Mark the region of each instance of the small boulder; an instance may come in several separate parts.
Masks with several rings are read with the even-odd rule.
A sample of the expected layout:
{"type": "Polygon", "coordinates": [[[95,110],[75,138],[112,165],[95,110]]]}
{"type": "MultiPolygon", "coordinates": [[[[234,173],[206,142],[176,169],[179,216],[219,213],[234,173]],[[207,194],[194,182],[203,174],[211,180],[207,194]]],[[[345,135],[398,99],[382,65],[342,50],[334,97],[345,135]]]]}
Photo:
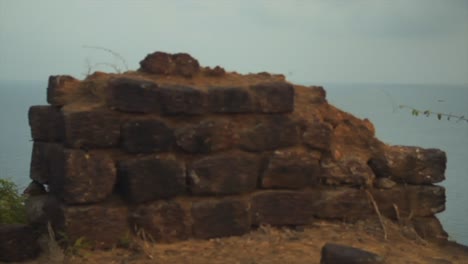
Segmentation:
{"type": "Polygon", "coordinates": [[[360,249],[348,246],[331,243],[328,243],[323,246],[321,253],[321,259],[320,263],[323,264],[371,264],[384,263],[384,258],[374,253],[360,249]]]}
{"type": "Polygon", "coordinates": [[[383,189],[389,189],[393,188],[396,184],[396,183],[388,178],[377,178],[374,183],[374,185],[376,188],[383,189]]]}
{"type": "Polygon", "coordinates": [[[151,74],[178,75],[188,78],[192,77],[197,74],[200,70],[200,66],[197,60],[187,53],[183,53],[171,54],[163,52],[155,52],[148,55],[140,62],[141,68],[140,70],[151,74]]]}
{"type": "Polygon", "coordinates": [[[24,261],[36,258],[40,252],[40,248],[37,239],[38,237],[31,226],[26,225],[22,224],[0,224],[0,261],[11,262],[17,262],[24,261]]]}

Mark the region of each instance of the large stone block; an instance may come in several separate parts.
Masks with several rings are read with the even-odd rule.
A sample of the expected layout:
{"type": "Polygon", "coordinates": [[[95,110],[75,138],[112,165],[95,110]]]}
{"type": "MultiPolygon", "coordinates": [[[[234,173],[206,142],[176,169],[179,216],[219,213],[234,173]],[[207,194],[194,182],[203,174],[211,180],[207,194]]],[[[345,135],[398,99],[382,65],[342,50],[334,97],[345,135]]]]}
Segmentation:
{"type": "Polygon", "coordinates": [[[171,197],[184,194],[186,191],[186,175],[184,163],[175,159],[169,158],[162,158],[150,156],[151,157],[136,158],[120,161],[118,167],[119,187],[126,198],[133,202],[138,203],[171,197]]]}
{"type": "Polygon", "coordinates": [[[298,144],[300,140],[300,129],[298,123],[285,116],[271,116],[258,121],[256,125],[244,131],[240,138],[240,147],[245,150],[257,152],[258,151],[265,151],[274,150],[287,147],[291,147],[298,144]]]}
{"type": "Polygon", "coordinates": [[[175,133],[177,145],[185,151],[192,153],[207,153],[229,149],[237,143],[234,125],[227,121],[217,120],[205,120],[193,125],[187,125],[176,130],[175,133]]]}
{"type": "Polygon", "coordinates": [[[258,111],[265,113],[279,113],[292,112],[294,109],[294,88],[291,84],[284,82],[265,82],[267,83],[262,83],[251,86],[250,89],[256,97],[257,103],[258,111]]]}
{"type": "Polygon", "coordinates": [[[431,216],[427,217],[416,217],[412,219],[413,226],[418,235],[425,240],[431,241],[442,242],[446,242],[448,238],[448,233],[444,230],[442,225],[436,216],[431,216]]]}
{"type": "Polygon", "coordinates": [[[141,229],[155,241],[170,242],[187,239],[190,235],[190,228],[187,214],[178,202],[169,200],[170,201],[157,201],[150,203],[139,205],[133,212],[130,217],[131,218],[132,226],[135,226],[137,230],[141,229]]]}
{"type": "Polygon", "coordinates": [[[31,134],[33,139],[37,141],[43,141],[52,142],[61,141],[64,136],[64,132],[63,119],[60,112],[60,108],[53,106],[31,106],[28,113],[29,124],[31,128],[31,134]]]}
{"type": "Polygon", "coordinates": [[[60,158],[63,152],[63,148],[62,145],[54,143],[34,142],[33,145],[31,158],[30,169],[30,178],[42,184],[48,184],[52,176],[50,175],[56,174],[55,169],[57,169],[57,162],[60,158]]]}
{"type": "Polygon", "coordinates": [[[212,87],[208,89],[208,102],[209,108],[212,112],[219,113],[251,113],[255,111],[255,104],[252,95],[245,88],[241,87],[212,87]]]}
{"type": "Polygon", "coordinates": [[[300,191],[278,190],[273,191],[263,191],[254,193],[251,197],[251,208],[252,224],[257,225],[263,224],[276,225],[303,225],[311,222],[316,212],[315,210],[314,203],[316,199],[320,194],[318,192],[310,191],[300,191]]]}
{"type": "Polygon", "coordinates": [[[59,157],[58,155],[51,166],[53,173],[49,183],[50,191],[55,194],[63,201],[68,204],[79,204],[99,202],[104,200],[112,194],[116,181],[116,169],[114,161],[108,154],[102,151],[92,151],[88,152],[81,150],[65,149],[59,157]]]}
{"type": "Polygon", "coordinates": [[[48,81],[47,94],[47,102],[52,105],[58,106],[62,106],[73,101],[74,98],[78,92],[80,88],[80,81],[68,75],[58,75],[54,76],[50,76],[48,81]]]}
{"type": "Polygon", "coordinates": [[[122,125],[122,145],[124,150],[130,153],[147,153],[168,151],[173,145],[175,141],[172,129],[171,129],[162,121],[155,119],[136,119],[128,121],[122,125]]]}
{"type": "Polygon", "coordinates": [[[307,146],[313,149],[316,149],[324,151],[328,151],[330,148],[330,144],[333,132],[333,128],[330,124],[322,122],[312,122],[306,124],[306,128],[302,136],[303,143],[307,146]]]}
{"type": "Polygon", "coordinates": [[[71,110],[62,110],[63,114],[65,130],[65,146],[72,148],[100,148],[117,146],[119,144],[120,134],[120,117],[115,112],[104,109],[88,109],[78,109],[71,110]]]}
{"type": "Polygon", "coordinates": [[[259,174],[260,166],[259,160],[256,156],[244,153],[227,153],[206,157],[193,162],[191,166],[188,174],[190,185],[190,189],[193,194],[234,194],[252,191],[256,188],[259,174]]]}
{"type": "Polygon", "coordinates": [[[297,189],[309,186],[319,184],[320,170],[319,161],[320,157],[320,153],[309,152],[302,150],[276,150],[273,154],[269,161],[262,178],[262,188],[282,188],[297,189]]]}
{"type": "Polygon", "coordinates": [[[161,108],[160,92],[156,83],[147,80],[135,79],[124,77],[119,78],[109,82],[109,94],[107,100],[108,105],[113,108],[126,112],[140,112],[144,113],[153,112],[159,112],[161,108]]]}
{"type": "Polygon", "coordinates": [[[320,218],[327,219],[334,219],[352,222],[361,219],[365,219],[370,215],[374,215],[375,213],[369,198],[364,190],[343,187],[338,189],[326,189],[320,190],[320,196],[314,201],[315,215],[320,218]]]}
{"type": "Polygon", "coordinates": [[[406,217],[431,216],[445,210],[445,203],[446,199],[445,192],[445,188],[440,186],[414,186],[410,185],[404,186],[399,185],[387,190],[379,189],[373,189],[372,193],[377,203],[382,214],[395,219],[397,217],[396,210],[398,210],[399,217],[406,217]]]}
{"type": "Polygon", "coordinates": [[[19,224],[0,224],[0,261],[11,262],[20,262],[36,258],[40,254],[40,249],[39,245],[37,241],[38,235],[35,233],[33,228],[27,225],[19,224]]]}
{"type": "Polygon", "coordinates": [[[192,228],[194,237],[204,239],[220,237],[241,235],[247,233],[250,229],[250,220],[248,208],[246,202],[235,198],[224,198],[220,199],[204,199],[193,203],[191,211],[193,224],[192,228]]]}
{"type": "Polygon", "coordinates": [[[197,115],[202,114],[206,112],[207,104],[207,97],[206,93],[194,88],[188,86],[175,85],[171,86],[161,86],[160,88],[162,108],[163,113],[169,115],[183,114],[192,115],[197,115]]]}
{"type": "Polygon", "coordinates": [[[108,249],[114,247],[121,239],[126,237],[130,231],[128,223],[128,207],[118,199],[110,199],[104,203],[96,204],[75,206],[59,205],[51,211],[54,215],[52,219],[52,224],[56,230],[56,234],[60,234],[64,235],[67,241],[72,244],[78,239],[82,239],[95,248],[100,249],[108,249]]]}
{"type": "Polygon", "coordinates": [[[399,146],[386,147],[385,156],[390,172],[391,178],[396,181],[412,184],[428,184],[440,182],[445,179],[445,172],[447,160],[445,152],[438,149],[426,149],[417,147],[399,146]]]}
{"type": "Polygon", "coordinates": [[[371,186],[374,180],[375,176],[371,168],[365,163],[360,160],[356,159],[343,159],[338,161],[334,161],[329,158],[325,158],[321,160],[322,173],[320,177],[321,177],[321,182],[327,185],[335,185],[364,186],[371,186]]]}

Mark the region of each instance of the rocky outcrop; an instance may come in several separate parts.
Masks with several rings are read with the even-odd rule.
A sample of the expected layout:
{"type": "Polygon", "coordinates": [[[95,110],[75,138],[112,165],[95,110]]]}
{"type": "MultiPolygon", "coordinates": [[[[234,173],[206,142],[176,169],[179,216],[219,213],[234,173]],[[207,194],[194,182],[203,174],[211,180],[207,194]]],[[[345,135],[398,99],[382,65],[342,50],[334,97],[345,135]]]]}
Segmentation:
{"type": "Polygon", "coordinates": [[[419,234],[426,238],[441,236],[442,232],[430,232],[430,226],[436,226],[434,214],[445,210],[445,189],[434,184],[443,180],[446,160],[445,153],[439,150],[387,145],[376,139],[372,124],[367,120],[361,120],[328,104],[323,87],[292,85],[283,76],[264,73],[243,75],[224,71],[220,66],[213,69],[200,67],[198,61],[189,55],[156,52],[143,59],[140,70],[116,74],[96,73],[81,81],[69,76],[51,76],[47,92],[50,105],[30,107],[29,118],[34,143],[31,161],[31,178],[39,185],[47,185],[48,192],[30,201],[31,220],[37,222],[48,220],[71,240],[84,237],[99,248],[109,248],[128,232],[143,230],[155,240],[168,242],[193,238],[209,238],[244,234],[257,225],[304,225],[316,219],[334,219],[346,221],[365,219],[375,214],[369,195],[373,197],[383,215],[396,219],[405,217],[413,220],[419,234]]]}

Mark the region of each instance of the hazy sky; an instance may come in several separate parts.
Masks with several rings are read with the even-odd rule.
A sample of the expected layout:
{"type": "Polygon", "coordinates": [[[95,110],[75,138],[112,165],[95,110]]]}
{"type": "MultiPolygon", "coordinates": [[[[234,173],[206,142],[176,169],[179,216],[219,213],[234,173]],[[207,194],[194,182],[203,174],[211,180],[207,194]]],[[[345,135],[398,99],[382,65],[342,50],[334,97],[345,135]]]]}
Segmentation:
{"type": "MultiPolygon", "coordinates": [[[[21,79],[46,80],[49,75],[70,74],[81,79],[86,71],[86,61],[93,63],[119,63],[109,54],[99,50],[83,48],[84,45],[107,47],[121,54],[126,60],[131,70],[139,67],[138,62],[148,53],[159,50],[170,52],[189,52],[205,66],[223,65],[227,70],[245,73],[264,71],[283,73],[292,81],[319,84],[325,82],[443,83],[468,83],[468,0],[307,0],[302,1],[282,0],[231,0],[194,0],[190,1],[162,0],[0,0],[0,79],[21,79]]],[[[104,66],[101,70],[112,71],[104,66]]]]}

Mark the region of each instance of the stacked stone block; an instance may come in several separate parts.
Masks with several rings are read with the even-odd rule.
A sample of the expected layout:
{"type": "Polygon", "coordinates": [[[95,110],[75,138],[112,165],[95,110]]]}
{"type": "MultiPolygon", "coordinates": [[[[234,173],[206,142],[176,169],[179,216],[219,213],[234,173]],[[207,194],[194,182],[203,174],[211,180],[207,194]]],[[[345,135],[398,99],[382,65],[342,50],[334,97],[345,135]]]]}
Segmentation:
{"type": "MultiPolygon", "coordinates": [[[[101,248],[111,247],[129,232],[142,229],[155,240],[169,242],[191,238],[203,239],[244,234],[256,226],[266,224],[278,226],[305,225],[316,219],[332,219],[354,221],[376,215],[365,189],[370,190],[384,215],[395,219],[398,207],[398,217],[435,220],[434,215],[445,209],[445,188],[432,184],[444,180],[445,152],[411,147],[392,147],[381,144],[360,122],[358,133],[345,130],[357,124],[337,124],[325,118],[305,120],[296,113],[297,87],[279,80],[205,87],[183,84],[169,84],[136,75],[126,74],[106,79],[98,94],[90,99],[83,91],[89,83],[66,76],[51,76],[47,92],[49,105],[30,107],[29,118],[34,143],[31,164],[31,179],[48,187],[44,208],[50,221],[71,240],[83,237],[101,248]],[[372,187],[377,178],[385,178],[398,184],[388,189],[372,187]],[[342,153],[356,151],[356,159],[341,158],[342,153]],[[373,153],[364,160],[358,158],[369,149],[373,153]]],[[[200,74],[185,56],[164,58],[158,53],[141,64],[163,74],[177,73],[187,78],[200,74]],[[165,72],[163,67],[151,66],[151,60],[169,64],[170,73],[165,72]],[[177,63],[182,63],[181,69],[177,70],[177,63]]],[[[323,88],[311,87],[307,92],[311,94],[310,106],[326,111],[328,106],[323,88]]]]}

